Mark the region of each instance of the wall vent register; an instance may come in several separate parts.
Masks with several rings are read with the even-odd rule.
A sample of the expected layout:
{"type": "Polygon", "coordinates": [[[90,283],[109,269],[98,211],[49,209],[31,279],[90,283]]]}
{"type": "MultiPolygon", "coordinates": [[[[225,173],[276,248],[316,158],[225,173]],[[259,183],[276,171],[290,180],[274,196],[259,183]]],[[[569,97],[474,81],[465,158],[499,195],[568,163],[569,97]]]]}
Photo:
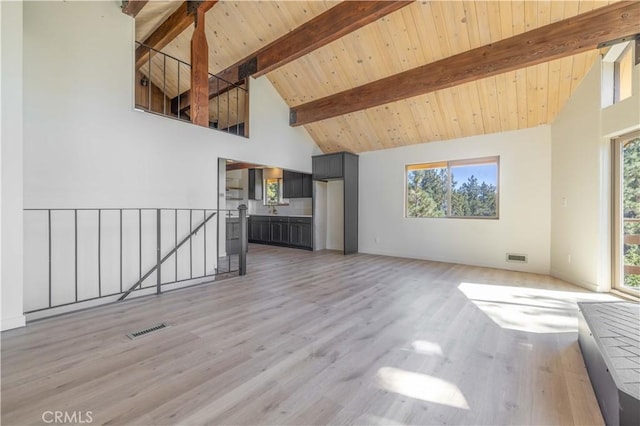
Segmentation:
{"type": "Polygon", "coordinates": [[[521,254],[507,253],[506,258],[507,261],[510,262],[527,263],[527,255],[521,254]]]}

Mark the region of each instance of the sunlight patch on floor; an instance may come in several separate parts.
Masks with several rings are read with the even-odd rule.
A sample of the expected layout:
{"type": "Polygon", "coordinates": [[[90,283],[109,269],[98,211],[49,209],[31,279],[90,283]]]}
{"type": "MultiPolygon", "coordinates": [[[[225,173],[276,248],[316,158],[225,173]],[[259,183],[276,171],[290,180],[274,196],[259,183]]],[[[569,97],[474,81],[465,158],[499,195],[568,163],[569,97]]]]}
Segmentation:
{"type": "Polygon", "coordinates": [[[417,340],[412,343],[412,347],[413,351],[419,354],[426,355],[443,356],[443,352],[441,346],[436,343],[423,340],[417,340]]]}
{"type": "Polygon", "coordinates": [[[377,416],[370,414],[364,414],[355,420],[353,424],[363,424],[373,426],[378,426],[376,425],[385,426],[403,426],[407,424],[405,423],[384,417],[377,416]]]}
{"type": "Polygon", "coordinates": [[[591,300],[605,300],[611,296],[594,293],[589,293],[549,290],[525,287],[506,286],[463,282],[457,287],[461,292],[500,327],[507,329],[536,333],[555,333],[576,332],[578,324],[576,314],[577,308],[576,301],[591,300]]]}
{"type": "Polygon", "coordinates": [[[444,380],[435,377],[420,373],[413,372],[391,367],[383,367],[378,370],[376,377],[377,385],[383,389],[416,399],[467,410],[470,408],[464,396],[460,390],[456,385],[444,380]]]}

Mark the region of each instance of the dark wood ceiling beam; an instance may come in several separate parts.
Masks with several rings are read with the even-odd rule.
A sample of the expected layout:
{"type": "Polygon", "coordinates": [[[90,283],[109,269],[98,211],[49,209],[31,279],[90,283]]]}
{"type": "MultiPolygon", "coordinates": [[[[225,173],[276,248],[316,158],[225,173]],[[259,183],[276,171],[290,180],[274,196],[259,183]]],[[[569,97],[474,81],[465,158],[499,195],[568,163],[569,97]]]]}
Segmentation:
{"type": "Polygon", "coordinates": [[[136,50],[135,69],[138,69],[147,62],[154,53],[151,49],[160,50],[167,45],[192,24],[194,23],[194,12],[196,9],[201,10],[205,13],[217,3],[217,0],[211,1],[194,2],[188,1],[183,2],[176,11],[172,14],[150,35],[143,41],[144,46],[139,46],[136,50]]]}
{"type": "Polygon", "coordinates": [[[261,49],[241,64],[246,64],[254,58],[257,60],[257,70],[250,74],[254,77],[259,77],[334,41],[414,2],[412,1],[344,1],[300,26],[261,49]]]}
{"type": "Polygon", "coordinates": [[[148,2],[148,0],[122,0],[122,12],[134,18],[135,18],[148,2]]]}
{"type": "Polygon", "coordinates": [[[208,56],[209,52],[205,29],[205,8],[201,6],[196,8],[194,12],[195,18],[195,25],[191,40],[191,67],[190,84],[191,82],[192,104],[190,109],[191,123],[209,128],[209,100],[208,96],[209,90],[208,56]]]}
{"type": "Polygon", "coordinates": [[[600,43],[640,33],[640,1],[626,1],[613,4],[477,48],[351,89],[291,108],[290,113],[290,125],[298,126],[405,99],[530,66],[576,54],[597,48],[600,43]]]}
{"type": "MultiPolygon", "coordinates": [[[[211,87],[210,98],[218,96],[221,91],[214,89],[219,86],[221,90],[228,90],[229,85],[234,84],[250,76],[257,77],[261,76],[301,57],[391,13],[414,2],[413,0],[407,1],[357,1],[351,0],[342,2],[314,18],[216,75],[224,80],[217,83],[214,77],[211,87]]],[[[180,95],[180,109],[183,110],[189,107],[190,98],[189,90],[180,95]]],[[[172,105],[177,105],[177,97],[172,101],[172,105]]]]}

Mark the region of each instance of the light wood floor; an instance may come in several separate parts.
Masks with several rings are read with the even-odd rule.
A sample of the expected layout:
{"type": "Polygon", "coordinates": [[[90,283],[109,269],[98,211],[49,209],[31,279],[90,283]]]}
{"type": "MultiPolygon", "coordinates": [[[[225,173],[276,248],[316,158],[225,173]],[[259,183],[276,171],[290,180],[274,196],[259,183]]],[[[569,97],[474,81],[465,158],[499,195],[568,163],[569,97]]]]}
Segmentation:
{"type": "Polygon", "coordinates": [[[31,323],[26,328],[2,333],[2,425],[42,424],[43,411],[90,412],[94,424],[405,424],[603,424],[577,342],[576,300],[604,300],[611,296],[596,295],[546,276],[474,267],[360,254],[345,257],[335,252],[316,252],[251,245],[248,276],[31,323]],[[134,341],[126,337],[126,333],[164,321],[172,327],[134,341]]]}

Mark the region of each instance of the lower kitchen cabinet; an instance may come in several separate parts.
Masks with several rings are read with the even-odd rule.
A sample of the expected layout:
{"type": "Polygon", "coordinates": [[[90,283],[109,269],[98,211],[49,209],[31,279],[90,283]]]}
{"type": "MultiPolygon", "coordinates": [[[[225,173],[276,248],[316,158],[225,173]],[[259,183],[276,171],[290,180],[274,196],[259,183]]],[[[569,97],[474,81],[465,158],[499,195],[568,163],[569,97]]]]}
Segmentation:
{"type": "Polygon", "coordinates": [[[313,246],[312,234],[313,230],[312,225],[312,219],[308,217],[262,216],[249,216],[249,242],[256,243],[277,245],[312,250],[313,246]]]}
{"type": "Polygon", "coordinates": [[[271,218],[270,226],[271,234],[271,242],[278,244],[289,244],[289,224],[288,218],[279,217],[277,218],[271,218]]]}
{"type": "Polygon", "coordinates": [[[227,255],[239,254],[240,250],[240,219],[236,217],[237,218],[226,218],[226,251],[227,255]]]}
{"type": "Polygon", "coordinates": [[[312,248],[312,225],[310,219],[302,218],[291,218],[289,226],[289,243],[294,246],[304,247],[308,248],[312,248]]]}
{"type": "Polygon", "coordinates": [[[270,234],[270,222],[268,216],[250,216],[248,222],[248,239],[250,242],[265,243],[269,243],[271,239],[270,234]]]}

